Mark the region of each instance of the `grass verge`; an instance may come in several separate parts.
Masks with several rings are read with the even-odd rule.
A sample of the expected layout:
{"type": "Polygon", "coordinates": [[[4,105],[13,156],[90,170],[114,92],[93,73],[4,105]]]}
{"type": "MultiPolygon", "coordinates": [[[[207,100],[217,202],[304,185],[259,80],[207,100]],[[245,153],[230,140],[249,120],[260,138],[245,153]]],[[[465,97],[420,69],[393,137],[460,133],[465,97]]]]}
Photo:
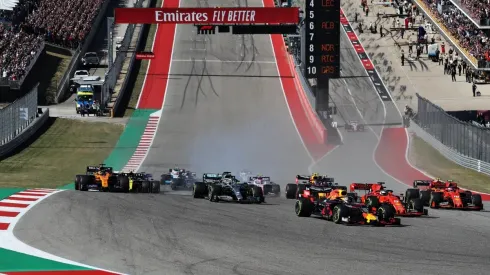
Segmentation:
{"type": "Polygon", "coordinates": [[[111,153],[123,130],[123,126],[109,123],[95,122],[85,122],[80,120],[60,119],[52,118],[46,128],[42,130],[20,151],[0,162],[0,187],[12,187],[33,188],[37,187],[54,188],[72,181],[75,175],[84,171],[87,165],[99,164],[111,153]]]}
{"type": "Polygon", "coordinates": [[[433,176],[446,180],[453,180],[458,183],[461,187],[481,192],[490,193],[490,177],[482,173],[479,173],[473,170],[465,168],[457,164],[446,158],[422,139],[418,137],[414,137],[412,141],[409,153],[409,158],[412,164],[417,167],[433,176]]]}
{"type": "MultiPolygon", "coordinates": [[[[146,74],[149,64],[149,60],[142,60],[135,63],[134,69],[137,73],[137,77],[133,84],[129,87],[131,91],[131,93],[128,104],[123,116],[127,117],[131,116],[136,108],[139,96],[142,90],[146,74]]],[[[148,30],[148,34],[146,34],[146,40],[144,46],[144,51],[152,51],[152,48],[157,26],[156,24],[151,24],[148,30]]],[[[154,6],[157,7],[161,7],[162,3],[162,0],[158,0],[154,6]]]]}

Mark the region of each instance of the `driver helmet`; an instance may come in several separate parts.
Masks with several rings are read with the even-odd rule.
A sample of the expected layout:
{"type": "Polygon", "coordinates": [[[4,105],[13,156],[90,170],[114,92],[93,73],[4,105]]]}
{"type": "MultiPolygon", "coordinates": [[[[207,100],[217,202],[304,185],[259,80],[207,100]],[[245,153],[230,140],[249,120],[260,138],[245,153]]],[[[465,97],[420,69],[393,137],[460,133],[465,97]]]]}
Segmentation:
{"type": "Polygon", "coordinates": [[[384,195],[388,195],[388,192],[384,190],[382,190],[381,189],[380,194],[384,196],[384,195]]]}
{"type": "Polygon", "coordinates": [[[317,178],[319,174],[318,173],[314,173],[311,175],[311,179],[316,179],[317,178]]]}

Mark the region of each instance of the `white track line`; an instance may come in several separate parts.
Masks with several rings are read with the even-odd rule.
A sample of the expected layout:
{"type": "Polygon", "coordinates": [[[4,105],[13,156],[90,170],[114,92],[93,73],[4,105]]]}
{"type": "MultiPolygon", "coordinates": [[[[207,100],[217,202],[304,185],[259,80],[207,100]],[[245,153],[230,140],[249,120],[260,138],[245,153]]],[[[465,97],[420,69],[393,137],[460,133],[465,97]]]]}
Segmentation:
{"type": "MultiPolygon", "coordinates": [[[[35,201],[27,201],[22,204],[28,204],[29,206],[25,208],[0,207],[0,211],[19,212],[17,216],[12,218],[6,217],[1,217],[0,222],[6,222],[10,224],[7,230],[0,230],[0,247],[12,251],[46,259],[72,265],[74,265],[96,270],[100,270],[116,274],[123,274],[116,272],[72,261],[40,250],[29,245],[23,242],[16,237],[13,232],[15,227],[18,222],[26,213],[40,202],[54,194],[65,191],[67,190],[55,190],[42,197],[35,201]]],[[[18,195],[14,194],[12,195],[16,196],[18,195]]],[[[6,200],[0,200],[3,202],[6,200]]]]}

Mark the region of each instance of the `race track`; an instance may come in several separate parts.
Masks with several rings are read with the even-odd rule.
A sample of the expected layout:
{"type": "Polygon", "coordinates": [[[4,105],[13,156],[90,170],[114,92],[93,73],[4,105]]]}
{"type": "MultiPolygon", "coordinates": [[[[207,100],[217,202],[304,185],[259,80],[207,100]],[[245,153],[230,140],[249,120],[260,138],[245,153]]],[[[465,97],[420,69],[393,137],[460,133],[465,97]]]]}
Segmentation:
{"type": "MultiPolygon", "coordinates": [[[[262,205],[241,205],[194,200],[187,191],[173,192],[157,195],[141,194],[137,195],[66,191],[49,197],[25,215],[15,228],[15,235],[30,245],[56,255],[95,266],[130,274],[235,274],[239,275],[328,274],[486,274],[490,264],[487,241],[490,232],[488,212],[430,211],[430,218],[403,218],[404,226],[379,228],[336,225],[318,218],[297,218],[294,213],[294,201],[282,198],[272,198],[262,205]]],[[[307,173],[308,169],[332,175],[342,184],[358,181],[386,181],[390,188],[399,191],[407,189],[383,173],[371,159],[383,125],[375,126],[363,133],[342,133],[344,144],[313,166],[293,124],[278,77],[276,66],[269,36],[239,37],[228,35],[207,36],[207,42],[195,42],[194,27],[181,25],[177,27],[170,81],[158,130],[152,149],[140,170],[158,174],[175,165],[201,172],[238,171],[242,168],[269,175],[284,185],[299,173],[307,173]],[[242,46],[245,50],[244,61],[240,65],[242,46]]],[[[345,119],[361,120],[358,109],[369,124],[384,124],[384,109],[367,77],[358,77],[333,82],[336,94],[334,98],[345,119]]],[[[342,68],[345,75],[363,75],[363,69],[344,35],[342,42],[342,68]]],[[[389,111],[390,123],[399,119],[399,115],[389,111]]],[[[195,2],[182,0],[180,6],[196,6],[195,2]]],[[[262,5],[255,0],[250,6],[262,5]]],[[[219,5],[209,1],[210,6],[219,5]]]]}

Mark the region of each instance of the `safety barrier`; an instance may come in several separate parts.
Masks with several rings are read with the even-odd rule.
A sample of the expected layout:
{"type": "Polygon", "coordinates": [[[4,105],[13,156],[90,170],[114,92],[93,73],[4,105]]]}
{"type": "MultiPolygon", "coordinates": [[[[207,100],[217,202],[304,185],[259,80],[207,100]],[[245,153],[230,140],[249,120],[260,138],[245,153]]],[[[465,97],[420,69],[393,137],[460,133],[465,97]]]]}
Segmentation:
{"type": "Polygon", "coordinates": [[[411,131],[438,151],[444,156],[448,159],[459,165],[485,174],[490,175],[490,163],[486,162],[473,158],[465,156],[461,154],[455,150],[450,148],[442,143],[436,138],[430,134],[423,128],[418,125],[415,121],[411,121],[409,129],[411,131]]]}
{"type": "Polygon", "coordinates": [[[37,83],[33,89],[28,93],[2,109],[0,109],[0,158],[1,158],[7,155],[27,140],[45,124],[49,117],[49,109],[44,110],[39,116],[37,106],[38,98],[38,89],[39,83],[37,83]]]}
{"type": "Polygon", "coordinates": [[[36,117],[38,97],[38,88],[39,84],[37,84],[31,91],[22,97],[16,100],[4,108],[0,110],[0,146],[8,143],[12,140],[34,121],[36,117]]]}

